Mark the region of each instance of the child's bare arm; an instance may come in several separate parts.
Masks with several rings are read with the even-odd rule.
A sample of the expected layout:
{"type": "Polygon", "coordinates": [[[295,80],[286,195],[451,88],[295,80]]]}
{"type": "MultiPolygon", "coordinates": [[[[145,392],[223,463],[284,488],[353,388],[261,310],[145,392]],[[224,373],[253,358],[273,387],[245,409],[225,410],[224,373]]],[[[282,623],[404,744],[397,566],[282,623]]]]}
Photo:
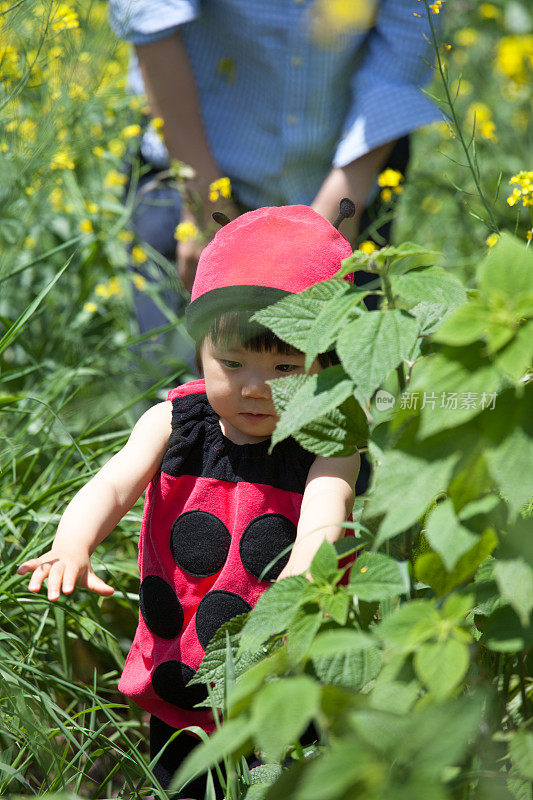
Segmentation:
{"type": "Polygon", "coordinates": [[[64,593],[71,593],[76,585],[83,586],[102,595],[111,595],[114,590],[94,574],[90,561],[90,556],[101,542],[114,528],[136,501],[160,466],[171,431],[171,403],[167,401],[154,406],[141,417],[135,426],[125,446],[75,495],[62,516],[51,550],[37,558],[29,560],[20,565],[17,571],[21,574],[29,571],[33,573],[28,587],[30,591],[39,591],[44,579],[48,576],[48,599],[53,600],[59,598],[62,583],[64,593]]]}
{"type": "Polygon", "coordinates": [[[328,458],[317,456],[310,468],[302,503],[296,538],[288,563],[280,574],[277,581],[289,576],[307,572],[315,554],[324,540],[333,542],[341,538],[346,531],[338,524],[346,521],[352,510],[355,484],[360,468],[360,456],[358,452],[353,456],[342,458],[328,458]]]}

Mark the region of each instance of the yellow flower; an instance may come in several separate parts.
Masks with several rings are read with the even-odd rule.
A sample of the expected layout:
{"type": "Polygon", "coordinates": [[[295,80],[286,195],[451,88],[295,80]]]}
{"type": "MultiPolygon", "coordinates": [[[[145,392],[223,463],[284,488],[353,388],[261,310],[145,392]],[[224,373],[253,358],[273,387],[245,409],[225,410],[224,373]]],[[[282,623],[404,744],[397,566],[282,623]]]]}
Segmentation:
{"type": "Polygon", "coordinates": [[[327,41],[330,37],[355,30],[362,30],[370,28],[374,22],[376,7],[374,0],[315,0],[312,7],[313,19],[313,32],[316,38],[327,41]]]}
{"type": "Polygon", "coordinates": [[[95,146],[92,150],[93,154],[97,157],[102,157],[105,153],[105,149],[100,146],[95,146]]]}
{"type": "Polygon", "coordinates": [[[62,207],[63,192],[59,187],[55,187],[49,194],[49,198],[52,204],[53,209],[56,211],[60,210],[62,207]]]}
{"type": "Polygon", "coordinates": [[[456,33],[456,44],[463,47],[469,47],[473,45],[477,42],[479,36],[478,31],[473,28],[468,27],[460,29],[456,33]]]}
{"type": "Polygon", "coordinates": [[[533,66],[533,34],[525,34],[521,35],[511,35],[503,37],[499,40],[497,47],[496,63],[496,67],[499,72],[505,76],[511,79],[516,83],[525,85],[528,81],[528,72],[533,66]]]}
{"type": "Polygon", "coordinates": [[[36,190],[34,186],[28,186],[27,188],[26,186],[25,192],[28,196],[32,196],[35,192],[36,190]]]}
{"type": "Polygon", "coordinates": [[[92,123],[90,130],[92,138],[93,137],[100,137],[103,133],[103,128],[101,124],[99,123],[94,123],[93,125],[92,123]]]}
{"type": "Polygon", "coordinates": [[[84,219],[80,221],[78,226],[81,232],[85,233],[90,234],[94,232],[94,229],[91,220],[87,218],[84,219]]]}
{"type": "Polygon", "coordinates": [[[231,198],[231,183],[229,177],[223,177],[212,182],[209,186],[209,200],[214,203],[221,196],[225,198],[231,198]]]}
{"type": "Polygon", "coordinates": [[[79,84],[74,83],[69,86],[68,91],[68,95],[71,99],[78,100],[84,100],[88,99],[88,95],[85,89],[79,84]]]}
{"type": "Polygon", "coordinates": [[[9,148],[8,144],[4,141],[0,143],[0,151],[4,153],[7,152],[8,152],[9,148]]]}
{"type": "Polygon", "coordinates": [[[100,297],[106,299],[109,297],[109,293],[107,285],[103,284],[97,284],[95,288],[95,293],[97,297],[100,297]]]}
{"type": "Polygon", "coordinates": [[[497,137],[495,134],[495,124],[492,120],[488,120],[483,122],[480,127],[481,135],[485,138],[495,142],[498,141],[497,137]]]}
{"type": "Polygon", "coordinates": [[[432,4],[428,5],[434,14],[436,14],[440,13],[440,11],[442,4],[443,0],[436,0],[436,2],[432,4]]]}
{"type": "Polygon", "coordinates": [[[377,180],[379,187],[397,187],[403,181],[403,177],[402,173],[396,170],[388,168],[379,174],[377,180]]]}
{"type": "Polygon", "coordinates": [[[359,244],[358,247],[359,250],[369,255],[376,250],[380,248],[371,240],[366,240],[359,244]]]}
{"type": "Polygon", "coordinates": [[[515,188],[512,193],[507,199],[507,204],[508,202],[509,206],[514,206],[518,200],[520,200],[521,196],[521,192],[519,189],[515,188]]]}
{"type": "Polygon", "coordinates": [[[392,193],[390,189],[386,188],[381,191],[381,199],[385,202],[389,202],[392,198],[392,193]]]}
{"type": "Polygon", "coordinates": [[[56,153],[50,165],[52,169],[68,169],[73,170],[75,166],[74,162],[70,156],[64,151],[60,151],[56,153]]]}
{"type": "Polygon", "coordinates": [[[119,172],[115,170],[110,170],[107,174],[104,180],[104,186],[107,188],[121,187],[124,186],[128,179],[126,175],[119,172]]]}
{"type": "Polygon", "coordinates": [[[140,291],[144,290],[147,282],[144,276],[140,275],[141,274],[133,273],[132,280],[136,288],[140,291]]]}
{"type": "Polygon", "coordinates": [[[29,119],[25,119],[20,123],[18,131],[20,137],[24,140],[35,142],[37,125],[33,120],[29,119]]]}
{"type": "Polygon", "coordinates": [[[533,239],[533,229],[529,229],[526,233],[526,239],[529,241],[533,239]]]}
{"type": "Polygon", "coordinates": [[[130,243],[134,238],[134,233],[128,230],[123,230],[118,233],[118,236],[119,240],[125,243],[130,243]]]}
{"type": "Polygon", "coordinates": [[[498,19],[501,15],[500,9],[491,3],[482,3],[479,7],[478,11],[480,16],[485,19],[498,19]]]}
{"type": "Polygon", "coordinates": [[[111,139],[108,144],[108,148],[111,153],[118,158],[122,158],[126,150],[126,146],[124,142],[118,139],[111,139]]]}
{"type": "Polygon", "coordinates": [[[109,296],[115,295],[120,296],[123,294],[122,288],[118,278],[113,276],[108,282],[107,286],[108,288],[109,296]]]}
{"type": "Polygon", "coordinates": [[[83,307],[83,311],[89,313],[95,313],[97,310],[97,305],[93,302],[86,302],[83,307]]]}
{"type": "Polygon", "coordinates": [[[132,249],[132,256],[134,263],[139,264],[146,262],[148,258],[147,254],[143,248],[136,244],[132,249]]]}
{"type": "Polygon", "coordinates": [[[174,234],[174,238],[178,241],[183,243],[187,241],[196,237],[199,232],[197,227],[194,223],[190,222],[184,222],[178,224],[175,230],[174,234]]]}
{"type": "Polygon", "coordinates": [[[500,235],[496,233],[493,233],[488,236],[486,240],[486,244],[491,248],[496,244],[500,237],[500,235]]]}
{"type": "Polygon", "coordinates": [[[54,31],[58,32],[64,30],[71,30],[79,27],[79,22],[77,14],[72,8],[65,4],[60,4],[51,19],[51,26],[54,31]]]}
{"type": "Polygon", "coordinates": [[[36,245],[37,243],[35,238],[31,236],[27,236],[24,241],[24,246],[28,248],[29,249],[33,249],[36,245]]]}
{"type": "Polygon", "coordinates": [[[123,138],[133,138],[139,136],[141,130],[140,125],[136,124],[131,124],[122,129],[120,136],[123,138]]]}
{"type": "Polygon", "coordinates": [[[151,120],[153,126],[157,131],[161,131],[164,126],[164,122],[163,118],[159,117],[156,117],[151,120]]]}
{"type": "Polygon", "coordinates": [[[90,214],[94,214],[98,212],[99,208],[98,204],[95,203],[91,201],[87,201],[86,205],[87,209],[87,210],[90,214]]]}

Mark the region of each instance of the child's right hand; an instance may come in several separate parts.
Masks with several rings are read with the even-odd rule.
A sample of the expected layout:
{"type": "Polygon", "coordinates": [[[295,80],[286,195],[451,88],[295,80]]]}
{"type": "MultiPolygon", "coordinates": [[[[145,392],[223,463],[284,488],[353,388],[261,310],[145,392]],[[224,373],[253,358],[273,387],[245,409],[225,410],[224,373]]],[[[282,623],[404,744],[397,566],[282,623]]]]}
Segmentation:
{"type": "Polygon", "coordinates": [[[28,586],[29,591],[38,593],[43,583],[44,579],[48,577],[48,599],[53,601],[59,599],[62,587],[64,594],[70,594],[74,589],[75,585],[86,588],[102,596],[111,596],[115,590],[94,573],[88,553],[73,552],[61,549],[53,549],[37,558],[31,559],[20,564],[17,569],[18,574],[24,574],[29,571],[33,573],[28,586]]]}

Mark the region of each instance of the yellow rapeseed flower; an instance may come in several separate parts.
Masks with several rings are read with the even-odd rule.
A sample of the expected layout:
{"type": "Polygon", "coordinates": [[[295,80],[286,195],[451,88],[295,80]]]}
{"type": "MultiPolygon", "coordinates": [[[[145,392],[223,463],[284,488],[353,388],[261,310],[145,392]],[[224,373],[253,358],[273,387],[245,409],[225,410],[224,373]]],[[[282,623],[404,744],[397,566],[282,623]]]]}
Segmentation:
{"type": "Polygon", "coordinates": [[[123,230],[118,233],[118,236],[119,240],[125,243],[129,243],[134,240],[134,235],[132,231],[127,230],[123,230]]]}
{"type": "Polygon", "coordinates": [[[209,200],[212,202],[218,201],[219,196],[226,198],[231,198],[231,183],[229,177],[223,177],[212,182],[209,186],[209,200]]]}
{"type": "Polygon", "coordinates": [[[482,3],[479,7],[478,11],[480,16],[485,19],[497,19],[501,16],[501,12],[498,7],[491,3],[482,3]]]}
{"type": "Polygon", "coordinates": [[[70,156],[64,151],[60,151],[56,153],[50,165],[52,169],[68,169],[73,170],[75,166],[74,162],[70,156]]]}
{"type": "Polygon", "coordinates": [[[164,119],[160,117],[154,117],[151,122],[153,126],[157,131],[161,131],[164,126],[164,119]]]}
{"type": "Polygon", "coordinates": [[[80,221],[78,226],[81,232],[85,233],[90,234],[94,232],[94,229],[91,220],[87,218],[84,218],[84,219],[80,221]]]}
{"type": "Polygon", "coordinates": [[[76,11],[66,4],[60,4],[51,19],[51,26],[53,30],[57,32],[65,30],[71,30],[79,27],[79,20],[76,11]]]}
{"type": "Polygon", "coordinates": [[[515,188],[512,193],[507,199],[507,202],[509,206],[514,206],[521,198],[521,192],[519,189],[515,188]]]}
{"type": "Polygon", "coordinates": [[[486,243],[491,249],[496,243],[500,237],[500,235],[496,233],[491,233],[486,239],[486,243]]]}
{"type": "Polygon", "coordinates": [[[107,188],[111,188],[120,187],[124,186],[128,179],[126,175],[119,172],[115,170],[110,170],[107,174],[104,180],[104,186],[107,188]]]}
{"type": "Polygon", "coordinates": [[[403,179],[402,173],[398,171],[393,169],[387,168],[378,175],[377,182],[380,187],[395,187],[399,186],[403,179]]]}
{"type": "Polygon", "coordinates": [[[144,263],[148,258],[146,251],[139,245],[135,245],[132,249],[132,256],[134,263],[139,264],[144,263]]]}
{"type": "Polygon", "coordinates": [[[478,31],[473,28],[467,27],[461,29],[456,32],[455,37],[456,44],[463,47],[469,47],[473,45],[477,42],[479,36],[478,31]]]}
{"type": "Polygon", "coordinates": [[[98,307],[97,306],[94,302],[86,302],[83,307],[83,311],[89,313],[94,313],[96,312],[98,307]]]}
{"type": "Polygon", "coordinates": [[[99,158],[103,156],[105,153],[105,149],[100,146],[95,146],[92,150],[93,154],[97,157],[99,158]]]}
{"type": "Polygon", "coordinates": [[[432,4],[428,5],[434,14],[439,14],[442,6],[443,0],[436,0],[436,2],[432,4]]]}
{"type": "Polygon", "coordinates": [[[175,230],[174,234],[174,238],[178,241],[183,243],[189,240],[189,239],[193,239],[198,235],[199,231],[197,227],[194,223],[190,222],[184,222],[178,224],[175,230]]]}
{"type": "Polygon", "coordinates": [[[122,287],[118,278],[117,277],[113,277],[109,279],[107,286],[108,288],[109,296],[117,295],[115,296],[121,296],[123,293],[122,287]]]}
{"type": "Polygon", "coordinates": [[[373,252],[379,249],[377,245],[371,240],[366,240],[358,245],[358,249],[366,254],[370,255],[373,252]]]}
{"type": "Polygon", "coordinates": [[[29,119],[21,120],[18,131],[20,137],[24,140],[31,142],[35,142],[36,138],[36,134],[37,126],[33,120],[29,119]]]}
{"type": "Polygon", "coordinates": [[[533,206],[533,171],[521,171],[512,177],[508,183],[516,185],[512,193],[507,199],[507,203],[511,206],[515,205],[521,198],[523,207],[533,206]]]}
{"type": "Polygon", "coordinates": [[[380,194],[381,198],[384,202],[389,202],[392,198],[392,193],[391,189],[387,188],[386,188],[382,190],[380,194]]]}
{"type": "Polygon", "coordinates": [[[52,206],[55,211],[59,211],[62,207],[63,193],[59,187],[55,187],[49,194],[49,198],[52,204],[52,206]]]}
{"type": "Polygon", "coordinates": [[[97,204],[92,201],[87,201],[86,204],[87,211],[91,214],[94,214],[98,212],[99,208],[98,204],[97,204]]]}
{"type": "Polygon", "coordinates": [[[132,280],[134,285],[139,291],[143,291],[145,289],[147,282],[145,277],[139,274],[133,273],[132,280]]]}
{"type": "Polygon", "coordinates": [[[108,144],[108,148],[111,153],[118,158],[122,158],[124,155],[126,150],[126,146],[124,142],[118,139],[111,139],[108,144]]]}
{"type": "Polygon", "coordinates": [[[95,293],[97,297],[102,297],[100,298],[107,299],[109,296],[109,292],[108,288],[106,284],[97,284],[95,288],[95,293]]]}
{"type": "Polygon", "coordinates": [[[496,67],[499,72],[512,80],[519,85],[525,85],[528,81],[528,69],[533,68],[533,34],[522,34],[505,36],[500,39],[497,46],[496,63],[496,67]]]}
{"type": "Polygon", "coordinates": [[[131,124],[122,129],[120,136],[125,139],[129,138],[133,138],[139,136],[141,132],[141,127],[137,124],[131,124]]]}
{"type": "Polygon", "coordinates": [[[529,241],[533,239],[533,229],[528,229],[528,231],[526,233],[526,239],[529,241]]]}

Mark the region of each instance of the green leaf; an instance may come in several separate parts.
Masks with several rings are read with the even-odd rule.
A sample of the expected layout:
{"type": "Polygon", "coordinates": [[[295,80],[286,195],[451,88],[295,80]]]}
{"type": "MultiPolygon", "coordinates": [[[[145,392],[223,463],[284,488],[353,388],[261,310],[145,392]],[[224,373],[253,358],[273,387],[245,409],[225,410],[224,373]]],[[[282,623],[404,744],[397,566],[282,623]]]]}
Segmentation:
{"type": "Polygon", "coordinates": [[[337,345],[337,352],[346,371],[354,380],[361,395],[367,401],[387,377],[391,371],[405,359],[410,358],[418,336],[419,327],[416,319],[404,311],[396,310],[370,312],[362,315],[347,325],[339,337],[337,345]]]}
{"type": "Polygon", "coordinates": [[[392,614],[384,619],[376,628],[375,632],[385,643],[404,652],[408,652],[417,648],[421,643],[438,635],[441,627],[441,618],[433,603],[423,600],[413,600],[399,606],[392,614]]]}
{"type": "Polygon", "coordinates": [[[169,792],[178,790],[193,778],[214,766],[226,756],[232,754],[236,755],[247,754],[252,748],[253,727],[248,719],[242,717],[225,721],[223,726],[212,734],[207,741],[198,744],[185,759],[173,777],[168,788],[169,792]]]}
{"type": "Polygon", "coordinates": [[[479,541],[479,537],[470,532],[467,528],[460,524],[455,515],[454,506],[449,498],[434,507],[429,513],[426,523],[425,535],[433,550],[439,554],[447,571],[452,571],[460,557],[470,550],[479,541]]]}
{"type": "Polygon", "coordinates": [[[326,352],[333,348],[339,333],[348,322],[355,317],[359,316],[364,312],[358,305],[366,294],[364,288],[355,290],[352,288],[343,295],[335,297],[323,305],[310,331],[307,339],[305,367],[308,371],[318,354],[326,352]]]}
{"type": "Polygon", "coordinates": [[[344,591],[340,590],[331,595],[325,595],[320,601],[320,607],[323,613],[327,614],[340,625],[344,625],[346,624],[350,603],[350,598],[344,591]]]}
{"type": "Polygon", "coordinates": [[[387,556],[377,553],[365,553],[359,556],[351,570],[348,590],[354,594],[361,600],[369,602],[382,600],[398,596],[405,591],[403,577],[397,562],[387,556]]]}
{"type": "Polygon", "coordinates": [[[469,344],[484,338],[484,334],[489,326],[489,309],[478,300],[472,300],[460,306],[450,313],[439,327],[432,335],[432,341],[457,346],[469,344]]]}
{"type": "Polygon", "coordinates": [[[357,448],[365,445],[368,438],[368,422],[365,414],[361,407],[354,397],[348,397],[339,407],[318,418],[292,435],[306,450],[325,457],[346,457],[354,454],[357,448]]]}
{"type": "Polygon", "coordinates": [[[404,273],[412,269],[417,269],[422,265],[433,262],[441,253],[428,250],[422,246],[411,242],[405,242],[398,246],[386,246],[370,254],[365,253],[359,250],[354,251],[353,255],[342,261],[342,267],[336,277],[342,277],[351,272],[361,270],[373,272],[380,271],[387,265],[387,270],[391,275],[404,273]]]}
{"type": "Polygon", "coordinates": [[[519,771],[520,775],[529,780],[533,780],[533,732],[523,730],[517,732],[512,736],[510,744],[510,753],[513,763],[519,771]]]}
{"type": "Polygon", "coordinates": [[[450,696],[463,679],[468,668],[469,662],[468,646],[449,637],[446,641],[424,643],[414,655],[414,664],[417,674],[422,682],[433,696],[440,702],[450,696]]]}
{"type": "Polygon", "coordinates": [[[391,275],[390,279],[393,295],[397,294],[407,302],[412,305],[423,302],[443,303],[446,307],[455,306],[465,302],[466,293],[463,285],[457,277],[440,267],[434,266],[397,276],[391,275]]]}
{"type": "Polygon", "coordinates": [[[278,761],[284,753],[286,747],[294,743],[305,730],[311,720],[318,710],[320,701],[320,686],[308,676],[303,675],[279,680],[266,684],[255,697],[251,712],[251,724],[254,730],[257,743],[269,760],[278,761]]]}
{"type": "Polygon", "coordinates": [[[533,607],[533,569],[521,559],[505,561],[497,561],[494,568],[494,576],[500,592],[504,600],[512,606],[520,618],[521,623],[525,628],[529,624],[530,614],[533,607]]]}
{"type": "Polygon", "coordinates": [[[409,309],[409,313],[417,318],[420,327],[419,336],[426,336],[433,332],[438,326],[447,313],[450,313],[445,304],[441,304],[423,301],[414,306],[409,309]]]}
{"type": "Polygon", "coordinates": [[[421,420],[418,435],[424,438],[446,429],[455,428],[489,408],[495,399],[495,395],[507,383],[496,367],[480,354],[480,345],[476,344],[466,348],[449,348],[441,353],[431,354],[415,363],[408,392],[415,395],[420,412],[421,420]]]}
{"type": "Polygon", "coordinates": [[[470,550],[460,557],[452,571],[447,571],[441,558],[437,553],[424,553],[415,561],[415,574],[417,579],[433,588],[437,595],[441,596],[467,581],[492,552],[497,545],[498,541],[496,534],[493,529],[489,528],[484,532],[476,545],[470,550]]]}
{"type": "Polygon", "coordinates": [[[249,667],[242,675],[238,676],[235,685],[229,689],[228,706],[230,717],[234,717],[243,712],[250,704],[260,687],[264,684],[266,679],[284,673],[289,667],[286,647],[280,646],[271,655],[264,657],[264,651],[260,653],[262,659],[249,667]]]}
{"type": "Polygon", "coordinates": [[[476,617],[476,626],[482,632],[486,646],[491,650],[498,652],[516,652],[533,645],[533,626],[523,627],[516,613],[511,607],[506,605],[499,607],[487,617],[476,617]]]}
{"type": "Polygon", "coordinates": [[[319,633],[310,647],[309,654],[312,658],[317,658],[330,657],[334,655],[346,655],[359,652],[371,648],[375,648],[376,644],[375,639],[370,635],[361,631],[346,629],[335,629],[319,633]]]}
{"type": "Polygon", "coordinates": [[[293,376],[268,382],[272,388],[274,402],[280,418],[277,424],[272,437],[272,446],[298,431],[311,422],[335,409],[352,394],[354,387],[352,380],[348,377],[340,365],[335,365],[307,378],[296,390],[295,394],[288,401],[284,399],[284,407],[281,413],[276,402],[280,391],[284,391],[284,398],[287,398],[287,386],[273,388],[278,383],[286,384],[293,376]]]}
{"type": "MultiPolygon", "coordinates": [[[[208,644],[203,659],[190,683],[198,683],[219,682],[223,677],[226,660],[226,630],[229,634],[233,657],[237,657],[239,638],[240,634],[248,618],[249,612],[234,617],[222,625],[216,632],[208,644]]],[[[249,658],[250,654],[245,654],[249,658]]]]}
{"type": "Polygon", "coordinates": [[[430,461],[399,450],[386,452],[380,465],[376,471],[376,483],[371,492],[364,514],[365,520],[382,513],[386,514],[379,528],[375,543],[375,548],[388,539],[405,530],[418,521],[432,501],[447,488],[455,465],[459,458],[459,454],[454,453],[440,460],[430,461]]]}
{"type": "Polygon", "coordinates": [[[494,290],[501,290],[511,299],[523,292],[529,292],[533,290],[533,253],[520,239],[505,232],[480,264],[478,269],[477,278],[480,291],[488,296],[494,290]]]}
{"type": "Polygon", "coordinates": [[[292,661],[299,661],[303,659],[307,653],[320,627],[323,617],[322,611],[317,610],[316,605],[311,603],[298,609],[297,613],[288,625],[287,634],[287,650],[289,657],[292,661]]]}
{"type": "Polygon", "coordinates": [[[348,290],[350,283],[344,280],[335,279],[315,284],[302,292],[288,295],[277,302],[255,313],[251,318],[270,329],[281,339],[302,351],[306,349],[308,336],[323,305],[333,297],[341,295],[348,290]]]}
{"type": "Polygon", "coordinates": [[[496,355],[495,362],[498,369],[514,381],[518,382],[531,367],[533,359],[533,321],[529,321],[519,327],[513,340],[502,350],[496,355]]]}
{"type": "Polygon", "coordinates": [[[352,691],[358,691],[378,674],[381,667],[381,651],[375,647],[370,647],[354,652],[311,659],[314,669],[320,681],[327,684],[346,688],[352,691]]]}
{"type": "Polygon", "coordinates": [[[321,758],[313,760],[302,773],[302,779],[299,783],[295,792],[271,795],[274,800],[308,800],[338,800],[342,798],[354,798],[358,796],[351,787],[355,784],[360,786],[369,771],[375,781],[376,773],[380,781],[386,781],[385,768],[374,760],[366,748],[356,748],[350,739],[339,741],[333,737],[331,745],[321,758]]]}
{"type": "Polygon", "coordinates": [[[485,414],[481,420],[485,441],[485,456],[492,478],[503,494],[514,516],[533,495],[533,471],[531,467],[533,460],[533,419],[530,411],[533,406],[533,383],[522,387],[519,394],[513,390],[502,393],[498,398],[496,409],[485,414]]]}
{"type": "Polygon", "coordinates": [[[240,640],[239,655],[246,650],[257,650],[264,641],[274,634],[284,631],[296,614],[299,607],[304,604],[315,590],[305,576],[298,575],[289,577],[275,583],[260,596],[243,629],[240,640]]]}
{"type": "Polygon", "coordinates": [[[336,551],[333,544],[324,539],[312,561],[310,570],[312,578],[316,581],[320,582],[329,583],[336,577],[338,563],[338,559],[336,551]]]}

